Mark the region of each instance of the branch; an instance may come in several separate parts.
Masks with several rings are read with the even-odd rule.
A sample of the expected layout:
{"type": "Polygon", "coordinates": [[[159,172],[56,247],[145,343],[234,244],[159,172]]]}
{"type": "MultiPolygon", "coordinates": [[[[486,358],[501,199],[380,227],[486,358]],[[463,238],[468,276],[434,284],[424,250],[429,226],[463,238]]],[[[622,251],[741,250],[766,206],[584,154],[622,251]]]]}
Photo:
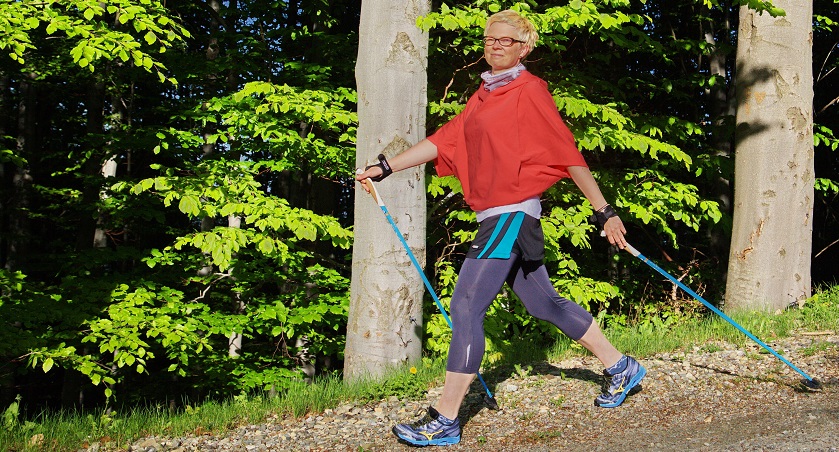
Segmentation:
{"type": "Polygon", "coordinates": [[[825,247],[823,249],[813,256],[813,260],[814,259],[818,257],[829,248],[838,243],[839,243],[839,239],[837,239],[825,247]]]}
{"type": "Polygon", "coordinates": [[[204,298],[209,290],[219,281],[227,278],[232,277],[232,273],[216,273],[217,278],[207,284],[207,286],[200,292],[199,296],[189,301],[191,302],[196,302],[204,298]]]}
{"type": "Polygon", "coordinates": [[[442,98],[443,102],[447,98],[448,90],[452,86],[455,77],[457,73],[477,64],[483,59],[483,56],[477,60],[460,68],[455,70],[451,78],[444,91],[444,94],[442,98]]]}

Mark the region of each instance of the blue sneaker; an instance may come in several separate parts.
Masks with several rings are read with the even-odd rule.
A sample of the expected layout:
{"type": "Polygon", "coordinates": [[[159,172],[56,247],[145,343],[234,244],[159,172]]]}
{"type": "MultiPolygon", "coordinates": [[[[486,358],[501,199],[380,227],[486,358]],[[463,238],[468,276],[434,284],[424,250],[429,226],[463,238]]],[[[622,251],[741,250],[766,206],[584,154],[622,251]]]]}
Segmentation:
{"type": "Polygon", "coordinates": [[[441,415],[433,407],[429,407],[426,416],[413,424],[398,424],[392,428],[393,433],[401,439],[414,446],[445,445],[451,445],[459,443],[461,436],[461,431],[460,424],[458,419],[451,420],[441,415]]]}
{"type": "Polygon", "coordinates": [[[647,372],[645,368],[633,358],[624,356],[616,365],[611,368],[604,371],[604,375],[611,380],[607,391],[596,398],[595,405],[605,408],[612,408],[621,405],[630,391],[632,389],[638,385],[645,376],[647,372]],[[613,374],[609,370],[616,367],[619,368],[623,367],[623,370],[613,374]],[[625,366],[622,365],[621,361],[625,361],[625,366]]]}

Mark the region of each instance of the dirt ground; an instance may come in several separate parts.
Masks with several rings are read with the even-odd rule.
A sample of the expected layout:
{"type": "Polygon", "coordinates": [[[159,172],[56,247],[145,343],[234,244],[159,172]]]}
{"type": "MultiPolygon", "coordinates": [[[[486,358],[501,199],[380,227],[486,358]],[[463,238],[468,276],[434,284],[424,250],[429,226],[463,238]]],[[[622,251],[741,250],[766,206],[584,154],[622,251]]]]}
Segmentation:
{"type": "Polygon", "coordinates": [[[665,451],[839,451],[839,335],[817,337],[802,335],[776,343],[775,347],[799,366],[809,370],[822,387],[812,392],[799,383],[804,379],[774,357],[763,352],[755,345],[733,347],[729,344],[714,352],[698,349],[682,354],[664,355],[644,360],[649,372],[639,392],[630,396],[621,408],[603,409],[585,406],[585,396],[594,396],[598,389],[577,363],[551,365],[553,369],[535,369],[531,377],[499,384],[502,413],[481,411],[467,419],[461,444],[456,447],[462,450],[595,451],[636,450],[665,451]],[[520,388],[526,388],[530,380],[538,384],[537,392],[526,395],[508,391],[506,385],[514,384],[520,388]],[[546,404],[545,400],[556,400],[557,395],[567,400],[559,407],[546,404]],[[500,423],[506,406],[510,413],[510,423],[500,423]],[[568,401],[569,394],[580,394],[584,397],[568,401]],[[551,375],[561,375],[555,388],[551,375]]]}

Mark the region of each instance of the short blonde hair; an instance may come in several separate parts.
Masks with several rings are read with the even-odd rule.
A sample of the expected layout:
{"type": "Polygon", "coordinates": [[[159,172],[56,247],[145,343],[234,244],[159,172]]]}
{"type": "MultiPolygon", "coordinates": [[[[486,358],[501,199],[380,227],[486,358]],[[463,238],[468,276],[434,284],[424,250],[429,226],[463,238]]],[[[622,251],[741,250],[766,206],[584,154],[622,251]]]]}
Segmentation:
{"type": "Polygon", "coordinates": [[[518,31],[519,35],[517,39],[523,41],[528,48],[528,53],[534,49],[539,36],[533,24],[526,18],[520,15],[518,12],[508,9],[494,14],[489,17],[485,26],[485,30],[490,27],[493,23],[500,22],[512,26],[518,31]]]}

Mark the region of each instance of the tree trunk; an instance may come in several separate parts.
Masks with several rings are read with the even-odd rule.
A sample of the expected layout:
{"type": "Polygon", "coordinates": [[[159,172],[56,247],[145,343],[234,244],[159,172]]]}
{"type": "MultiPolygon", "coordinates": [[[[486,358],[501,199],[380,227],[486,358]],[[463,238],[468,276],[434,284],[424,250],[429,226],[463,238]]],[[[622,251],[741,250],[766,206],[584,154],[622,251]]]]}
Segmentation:
{"type": "Polygon", "coordinates": [[[738,101],[736,139],[734,219],[726,293],[727,309],[776,310],[808,298],[811,293],[810,265],[811,261],[814,178],[812,40],[812,1],[782,0],[772,4],[786,11],[787,16],[773,18],[766,14],[757,14],[745,7],[741,8],[738,38],[736,84],[738,101]]]}
{"type": "MultiPolygon", "coordinates": [[[[241,356],[243,344],[243,335],[241,331],[232,331],[228,337],[228,357],[237,358],[241,356]]],[[[232,293],[234,306],[234,315],[240,315],[244,313],[246,309],[246,303],[239,290],[234,289],[232,293]]],[[[228,227],[236,229],[241,229],[241,216],[229,215],[228,218],[228,227]]],[[[234,269],[230,268],[231,274],[234,269]]]]}
{"type": "MultiPolygon", "coordinates": [[[[725,48],[732,42],[726,37],[731,36],[731,21],[734,11],[733,7],[726,2],[721,9],[721,19],[708,24],[705,33],[705,42],[712,46],[713,50],[709,56],[709,74],[717,77],[717,82],[708,88],[712,129],[712,144],[714,154],[727,160],[732,157],[734,145],[731,135],[728,131],[736,110],[733,89],[734,83],[726,83],[729,58],[733,58],[725,48]]],[[[713,196],[719,204],[720,210],[727,215],[731,215],[733,194],[730,174],[724,171],[717,174],[712,181],[713,196]]],[[[708,228],[708,236],[713,257],[724,263],[730,247],[729,224],[726,220],[722,225],[718,225],[708,228]]],[[[709,17],[713,12],[706,8],[709,17]]]]}
{"type": "MultiPolygon", "coordinates": [[[[94,248],[105,248],[108,244],[108,239],[107,232],[103,227],[106,221],[100,211],[100,213],[94,235],[94,248]]],[[[102,165],[100,173],[106,179],[116,176],[118,164],[116,155],[112,155],[102,165]]],[[[100,199],[104,200],[108,198],[107,191],[103,188],[100,192],[100,199]]]]}
{"type": "MultiPolygon", "coordinates": [[[[0,268],[5,268],[8,251],[9,219],[13,186],[11,177],[14,173],[13,164],[0,159],[0,268]]],[[[12,94],[10,88],[11,78],[7,75],[0,72],[0,149],[13,149],[13,143],[7,138],[12,131],[12,94]]]]}
{"type": "MultiPolygon", "coordinates": [[[[344,375],[346,379],[380,375],[390,366],[420,359],[423,286],[421,278],[375,202],[360,189],[355,198],[355,225],[350,302],[345,353],[344,375]]],[[[391,158],[425,137],[427,48],[429,36],[415,26],[417,17],[428,13],[431,4],[425,0],[410,1],[366,0],[362,3],[358,57],[356,67],[359,124],[356,163],[359,168],[375,162],[379,152],[391,158]]],[[[425,261],[425,221],[426,220],[424,170],[422,165],[392,175],[378,186],[391,214],[420,263],[425,261]]]]}
{"type": "MultiPolygon", "coordinates": [[[[31,240],[31,225],[26,212],[30,205],[30,193],[33,182],[33,177],[28,166],[20,166],[14,165],[7,177],[10,182],[8,198],[6,207],[8,215],[6,220],[4,239],[4,268],[11,271],[26,269],[26,262],[29,255],[29,244],[31,240]]],[[[33,81],[34,73],[25,78],[21,79],[19,88],[20,98],[17,108],[16,149],[17,154],[31,161],[37,160],[32,157],[38,154],[40,147],[38,121],[38,85],[33,81]]]]}
{"type": "Polygon", "coordinates": [[[76,250],[80,251],[92,249],[95,245],[97,226],[97,220],[92,214],[92,210],[87,210],[88,206],[95,206],[100,196],[102,183],[97,180],[102,173],[104,162],[97,157],[101,155],[102,147],[100,135],[104,132],[106,86],[99,78],[91,81],[87,91],[85,104],[87,137],[89,141],[88,146],[97,147],[92,155],[84,161],[81,171],[87,177],[83,179],[82,200],[82,205],[86,208],[79,213],[76,250]]]}

